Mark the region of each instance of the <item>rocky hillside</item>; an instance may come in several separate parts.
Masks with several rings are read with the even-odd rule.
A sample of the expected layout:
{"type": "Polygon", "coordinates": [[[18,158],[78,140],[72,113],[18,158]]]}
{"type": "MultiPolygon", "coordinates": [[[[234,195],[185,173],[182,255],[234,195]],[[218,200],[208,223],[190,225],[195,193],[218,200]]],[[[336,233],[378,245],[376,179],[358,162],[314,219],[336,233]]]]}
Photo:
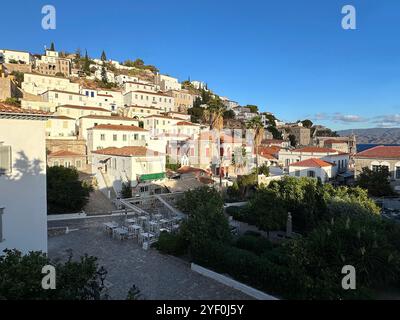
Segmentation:
{"type": "Polygon", "coordinates": [[[369,129],[364,129],[344,130],[336,132],[341,136],[347,136],[353,133],[357,136],[357,143],[360,144],[400,144],[400,128],[373,128],[369,129]]]}

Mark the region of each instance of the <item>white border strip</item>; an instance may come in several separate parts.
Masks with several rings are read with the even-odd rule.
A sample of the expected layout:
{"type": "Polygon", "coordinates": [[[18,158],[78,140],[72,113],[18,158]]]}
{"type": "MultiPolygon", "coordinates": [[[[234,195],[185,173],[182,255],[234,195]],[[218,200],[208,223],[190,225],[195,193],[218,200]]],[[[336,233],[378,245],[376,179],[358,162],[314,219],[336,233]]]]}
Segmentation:
{"type": "Polygon", "coordinates": [[[218,282],[238,290],[258,300],[279,300],[279,299],[263,292],[246,285],[242,283],[210,270],[193,263],[191,265],[191,270],[200,274],[206,277],[213,279],[218,282]]]}

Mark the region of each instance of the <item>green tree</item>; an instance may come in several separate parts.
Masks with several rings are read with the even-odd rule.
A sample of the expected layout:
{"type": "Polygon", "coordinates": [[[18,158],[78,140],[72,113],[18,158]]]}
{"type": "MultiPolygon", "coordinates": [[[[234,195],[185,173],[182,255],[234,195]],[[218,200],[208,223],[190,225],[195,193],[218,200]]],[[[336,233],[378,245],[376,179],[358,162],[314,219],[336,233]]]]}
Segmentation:
{"type": "Polygon", "coordinates": [[[90,61],[87,50],[86,49],[85,54],[83,66],[83,71],[88,75],[90,75],[91,74],[90,67],[91,62],[90,61]]]}
{"type": "Polygon", "coordinates": [[[98,271],[97,258],[86,255],[81,257],[79,261],[74,261],[71,253],[66,262],[62,263],[50,260],[47,255],[41,252],[34,252],[24,255],[17,250],[4,250],[4,255],[0,256],[0,300],[4,299],[9,300],[87,300],[100,299],[100,283],[97,271],[98,271]],[[55,267],[56,271],[56,290],[44,290],[41,284],[43,276],[42,269],[45,265],[51,265],[55,267]]]}
{"type": "Polygon", "coordinates": [[[257,107],[259,106],[253,105],[247,105],[243,107],[250,109],[250,112],[253,113],[258,113],[259,108],[257,107]]]}
{"type": "Polygon", "coordinates": [[[367,189],[370,195],[375,197],[390,196],[394,195],[395,193],[390,184],[390,173],[387,166],[377,166],[376,170],[372,170],[366,167],[362,169],[362,171],[359,176],[357,180],[357,185],[362,188],[367,189]]]}
{"type": "Polygon", "coordinates": [[[307,128],[311,128],[313,126],[313,122],[311,120],[307,119],[302,121],[301,121],[304,127],[307,128]]]}
{"type": "Polygon", "coordinates": [[[103,62],[107,61],[107,59],[105,51],[103,49],[101,56],[101,61],[103,61],[103,62]]]}
{"type": "Polygon", "coordinates": [[[127,199],[132,198],[132,190],[131,183],[129,182],[122,184],[121,196],[123,199],[127,199]]]}
{"type": "Polygon", "coordinates": [[[282,135],[275,126],[271,125],[267,128],[268,131],[272,133],[274,139],[282,140],[282,135]]]}
{"type": "Polygon", "coordinates": [[[289,134],[289,138],[288,136],[291,145],[292,147],[296,147],[297,143],[296,137],[295,136],[291,134],[290,136],[289,134]]]}
{"type": "Polygon", "coordinates": [[[203,245],[205,242],[210,241],[226,242],[231,239],[228,221],[224,214],[222,197],[216,189],[205,186],[186,192],[183,197],[178,203],[179,208],[188,215],[186,220],[181,224],[181,231],[184,238],[189,244],[190,250],[195,250],[203,245]]]}
{"type": "Polygon", "coordinates": [[[16,71],[14,71],[10,74],[15,77],[15,81],[17,82],[18,87],[20,87],[21,89],[22,83],[24,80],[24,73],[22,72],[16,71]]]}
{"type": "Polygon", "coordinates": [[[103,62],[101,72],[101,80],[103,84],[107,85],[108,83],[107,71],[104,61],[103,62]]]}
{"type": "Polygon", "coordinates": [[[261,117],[257,116],[249,120],[246,124],[247,129],[249,129],[253,130],[254,137],[255,151],[254,149],[256,156],[256,175],[258,175],[258,158],[259,154],[258,149],[261,142],[264,137],[264,125],[261,120],[261,117]]]}
{"type": "Polygon", "coordinates": [[[54,42],[51,42],[51,45],[49,50],[54,52],[55,51],[55,47],[54,42]]]}
{"type": "Polygon", "coordinates": [[[83,209],[84,206],[88,203],[90,192],[92,191],[92,187],[87,185],[79,180],[79,175],[77,170],[73,168],[68,168],[55,166],[47,168],[47,200],[48,212],[49,214],[60,213],[66,213],[77,212],[83,209]]]}

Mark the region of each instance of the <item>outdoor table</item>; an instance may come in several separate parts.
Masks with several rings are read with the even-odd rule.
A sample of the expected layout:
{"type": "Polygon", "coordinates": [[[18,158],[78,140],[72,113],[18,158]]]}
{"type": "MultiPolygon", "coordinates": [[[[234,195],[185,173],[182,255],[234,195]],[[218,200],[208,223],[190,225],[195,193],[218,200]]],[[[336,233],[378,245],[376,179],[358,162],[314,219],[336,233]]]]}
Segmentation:
{"type": "Polygon", "coordinates": [[[121,241],[123,236],[128,234],[128,231],[124,229],[120,228],[117,228],[113,230],[113,233],[119,235],[121,239],[121,241]]]}
{"type": "Polygon", "coordinates": [[[134,224],[132,225],[131,225],[127,228],[131,231],[135,231],[143,229],[138,225],[134,224]]]}
{"type": "Polygon", "coordinates": [[[136,223],[136,219],[128,219],[125,221],[129,224],[135,224],[136,223]]]}
{"type": "Polygon", "coordinates": [[[106,228],[106,230],[112,230],[117,228],[118,226],[118,224],[111,222],[111,223],[109,222],[107,223],[103,223],[103,224],[106,228]]]}

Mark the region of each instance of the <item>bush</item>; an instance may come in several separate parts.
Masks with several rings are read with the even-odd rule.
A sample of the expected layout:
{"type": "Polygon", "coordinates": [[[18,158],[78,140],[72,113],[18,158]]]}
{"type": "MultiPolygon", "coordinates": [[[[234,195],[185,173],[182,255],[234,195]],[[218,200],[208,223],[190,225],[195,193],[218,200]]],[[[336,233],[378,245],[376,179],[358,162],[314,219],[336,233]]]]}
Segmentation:
{"type": "Polygon", "coordinates": [[[265,253],[273,248],[272,243],[267,239],[263,237],[258,236],[244,235],[237,239],[235,245],[238,248],[246,250],[254,253],[258,255],[261,255],[265,253]]]}
{"type": "Polygon", "coordinates": [[[154,244],[154,247],[163,253],[178,256],[184,255],[187,251],[188,247],[188,243],[183,238],[180,234],[171,234],[167,232],[162,232],[158,240],[159,241],[154,244]]]}
{"type": "Polygon", "coordinates": [[[88,202],[90,193],[92,191],[92,187],[79,181],[79,175],[77,170],[73,168],[68,168],[55,166],[56,167],[47,168],[47,198],[48,212],[49,214],[78,212],[83,209],[88,202]]]}

